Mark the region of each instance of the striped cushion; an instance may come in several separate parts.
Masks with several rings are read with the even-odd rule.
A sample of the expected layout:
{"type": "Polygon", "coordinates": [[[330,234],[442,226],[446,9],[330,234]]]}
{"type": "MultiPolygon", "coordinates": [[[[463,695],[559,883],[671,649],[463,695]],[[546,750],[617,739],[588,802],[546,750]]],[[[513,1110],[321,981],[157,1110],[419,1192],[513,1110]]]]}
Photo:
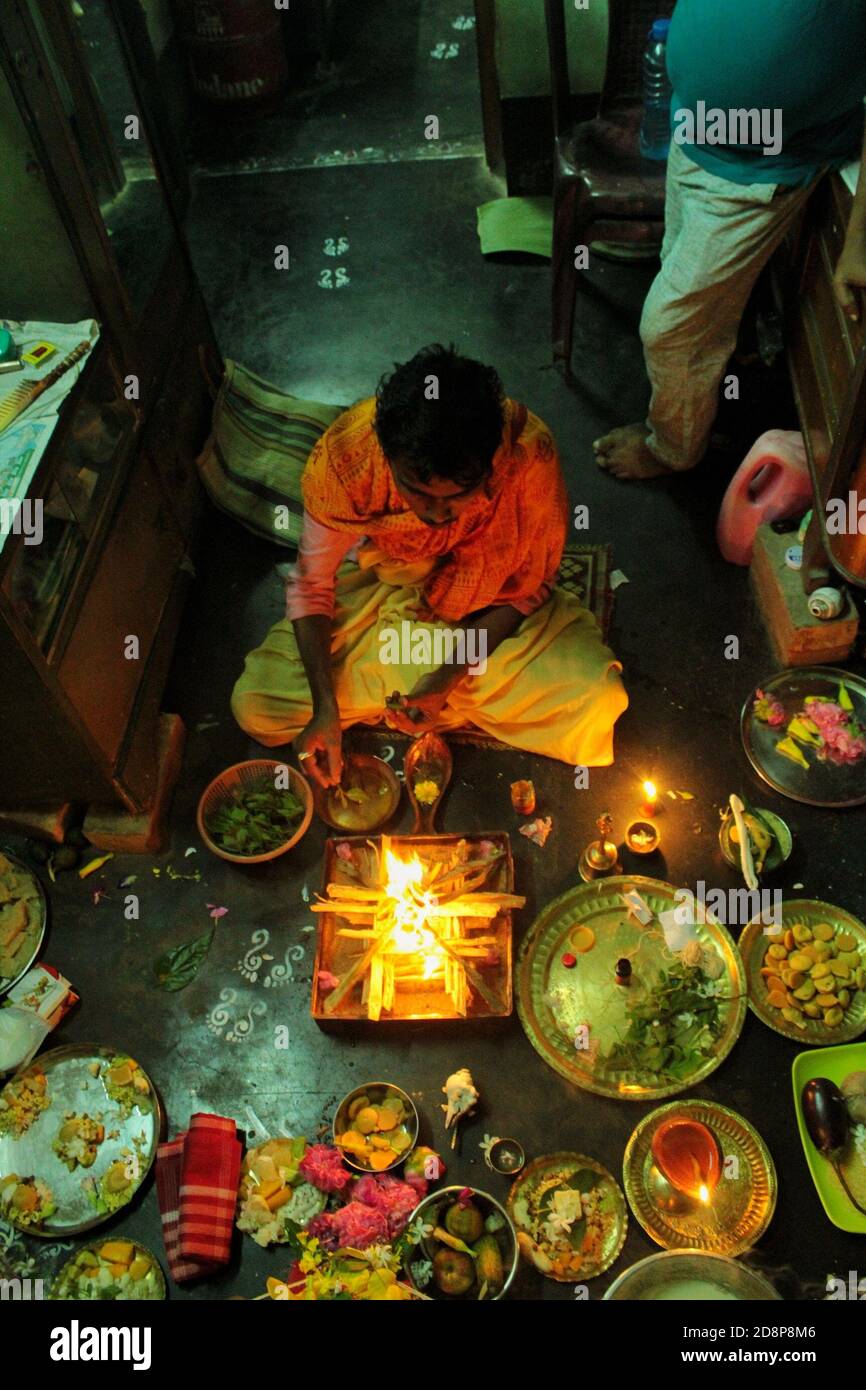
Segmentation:
{"type": "Polygon", "coordinates": [[[258,535],[292,549],[297,547],[301,533],[303,510],[300,482],[303,469],[314,443],[345,407],[303,400],[286,394],[234,361],[226,360],[223,380],[214,407],[211,434],[197,462],[203,485],[214,504],[258,535]]]}

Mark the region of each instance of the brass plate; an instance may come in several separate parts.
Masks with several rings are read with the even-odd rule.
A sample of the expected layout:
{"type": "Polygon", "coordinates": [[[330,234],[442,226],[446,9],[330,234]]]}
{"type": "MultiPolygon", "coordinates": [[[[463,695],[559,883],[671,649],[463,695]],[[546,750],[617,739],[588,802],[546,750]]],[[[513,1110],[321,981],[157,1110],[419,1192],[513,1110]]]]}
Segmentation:
{"type": "Polygon", "coordinates": [[[87,1069],[90,1062],[106,1063],[125,1052],[93,1045],[65,1045],[37,1057],[15,1080],[31,1071],[42,1070],[48,1081],[49,1104],[22,1136],[0,1135],[0,1177],[13,1173],[39,1178],[50,1186],[58,1209],[41,1227],[18,1226],[26,1235],[48,1239],[65,1239],[111,1221],[137,1195],[155,1160],[163,1117],[158,1095],[144,1068],[139,1068],[148,1081],[152,1109],[144,1114],[137,1107],[126,1117],[118,1104],[109,1098],[100,1078],[94,1078],[87,1069]],[[106,1134],[92,1169],[69,1171],[51,1147],[66,1112],[102,1113],[106,1134]],[[98,1182],[113,1161],[123,1157],[124,1148],[140,1155],[140,1172],[123,1205],[114,1212],[96,1210],[82,1187],[83,1178],[92,1177],[98,1182]],[[109,1131],[117,1131],[117,1138],[108,1138],[109,1131]],[[132,1139],[139,1138],[138,1150],[132,1139]]]}
{"type": "MultiPolygon", "coordinates": [[[[77,1291],[77,1286],[71,1286],[67,1292],[64,1288],[67,1278],[71,1276],[74,1263],[84,1249],[96,1254],[101,1246],[109,1239],[118,1240],[126,1239],[121,1232],[94,1242],[89,1242],[80,1247],[62,1266],[52,1285],[49,1295],[50,1300],[67,1301],[80,1301],[77,1291]]],[[[150,1258],[153,1264],[155,1291],[154,1299],[148,1300],[129,1300],[132,1301],[164,1301],[167,1297],[165,1278],[159,1262],[150,1250],[137,1241],[132,1241],[136,1255],[142,1254],[150,1258]]]]}
{"type": "Polygon", "coordinates": [[[1,852],[18,874],[24,874],[31,879],[37,892],[37,898],[30,898],[31,902],[39,901],[40,919],[38,924],[28,924],[26,931],[28,945],[22,961],[18,963],[16,974],[12,977],[0,975],[0,996],[6,995],[26,974],[37,960],[41,951],[47,927],[48,907],[45,891],[41,881],[35,871],[11,852],[5,849],[1,852]]]}
{"type": "MultiPolygon", "coordinates": [[[[835,1027],[828,1027],[822,1019],[812,1020],[804,1015],[803,1020],[806,1026],[802,1029],[784,1019],[780,1011],[765,1003],[766,989],[760,972],[768,946],[781,938],[763,933],[765,924],[756,916],[744,929],[738,941],[747,976],[749,1008],[771,1029],[799,1043],[817,1046],[830,1046],[854,1040],[866,1030],[866,991],[860,989],[854,994],[841,1023],[835,1027]]],[[[846,910],[818,900],[793,899],[782,903],[782,930],[797,923],[809,926],[823,921],[856,936],[861,956],[866,967],[866,925],[846,910]]]]}
{"type": "MultiPolygon", "coordinates": [[[[583,1169],[588,1169],[602,1178],[601,1183],[612,1217],[600,1257],[595,1263],[584,1262],[578,1271],[568,1275],[550,1273],[544,1276],[561,1283],[579,1283],[604,1273],[618,1258],[626,1238],[628,1219],[626,1202],[618,1183],[606,1168],[594,1159],[572,1152],[558,1152],[537,1158],[522,1172],[511,1187],[507,1201],[507,1209],[517,1231],[538,1239],[539,1229],[530,1214],[531,1203],[543,1198],[544,1193],[551,1185],[560,1186],[556,1175],[573,1175],[583,1169]]],[[[525,1252],[520,1251],[529,1264],[533,1264],[525,1252]]]]}
{"type": "Polygon", "coordinates": [[[866,682],[862,677],[838,668],[818,666],[787,669],[767,678],[748,697],[741,712],[741,737],[746,754],[758,775],[776,791],[795,800],[814,806],[837,807],[857,805],[866,801],[866,760],[841,765],[819,759],[813,749],[804,749],[808,770],[778,753],[775,746],[785,735],[786,722],[803,707],[806,697],[813,696],[832,701],[838,701],[840,683],[844,683],[854,707],[854,717],[862,724],[866,723],[866,682]],[[758,688],[779,700],[785,711],[785,724],[774,729],[754,716],[754,703],[758,688]]]}
{"type": "Polygon", "coordinates": [[[586,1021],[603,1048],[610,1046],[623,1031],[627,1004],[633,998],[639,973],[656,973],[676,958],[667,950],[659,924],[643,927],[629,917],[621,895],[634,888],[655,914],[678,906],[675,886],[642,876],[617,876],[579,885],[551,903],[539,915],[522,944],[517,961],[516,982],[518,1013],[528,1037],[542,1058],[557,1072],[585,1090],[620,1099],[642,1101],[666,1098],[693,1087],[713,1072],[729,1053],[740,1034],[746,1013],[746,979],[739,953],[729,933],[696,901],[698,941],[720,953],[725,965],[725,1000],[721,1010],[722,1032],[711,1055],[703,1058],[690,1075],[673,1080],[647,1075],[624,1079],[609,1077],[594,1068],[590,1051],[578,1051],[573,1043],[577,1027],[586,1021]],[[560,963],[570,933],[576,925],[588,925],[595,934],[595,944],[570,971],[560,963]],[[635,980],[627,990],[614,983],[615,963],[620,956],[633,954],[639,946],[641,954],[634,960],[635,980]],[[558,1024],[550,1001],[554,991],[561,1012],[558,1024]]]}
{"type": "Polygon", "coordinates": [[[698,1100],[682,1100],[661,1107],[644,1118],[635,1129],[626,1147],[623,1165],[624,1188],[633,1214],[648,1235],[665,1249],[693,1249],[736,1257],[754,1246],[766,1230],[776,1209],[777,1179],[774,1162],[762,1138],[742,1116],[722,1105],[698,1100]],[[652,1195],[652,1178],[657,1172],[651,1152],[651,1142],[659,1123],[676,1114],[702,1123],[717,1137],[723,1160],[723,1172],[708,1206],[667,1189],[674,1211],[662,1210],[652,1195]]]}

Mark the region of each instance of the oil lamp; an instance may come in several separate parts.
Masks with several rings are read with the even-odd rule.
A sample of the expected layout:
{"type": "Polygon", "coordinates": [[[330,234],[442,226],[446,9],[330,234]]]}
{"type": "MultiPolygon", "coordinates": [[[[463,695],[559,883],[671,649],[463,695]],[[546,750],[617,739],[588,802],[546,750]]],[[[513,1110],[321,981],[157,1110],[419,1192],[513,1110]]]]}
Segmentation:
{"type": "Polygon", "coordinates": [[[673,1188],[704,1205],[708,1205],[721,1174],[720,1150],[716,1137],[705,1124],[686,1116],[675,1115],[662,1122],[655,1130],[651,1144],[652,1157],[659,1171],[673,1188]]]}
{"type": "Polygon", "coordinates": [[[643,816],[648,817],[653,817],[661,812],[661,804],[659,800],[657,788],[654,782],[650,780],[645,780],[642,784],[643,801],[640,806],[640,810],[643,816]]]}
{"type": "Polygon", "coordinates": [[[598,819],[596,823],[599,833],[599,838],[590,842],[585,848],[580,857],[578,868],[581,878],[586,882],[621,871],[621,866],[618,861],[618,847],[608,838],[612,828],[612,818],[609,812],[605,812],[598,819]]]}

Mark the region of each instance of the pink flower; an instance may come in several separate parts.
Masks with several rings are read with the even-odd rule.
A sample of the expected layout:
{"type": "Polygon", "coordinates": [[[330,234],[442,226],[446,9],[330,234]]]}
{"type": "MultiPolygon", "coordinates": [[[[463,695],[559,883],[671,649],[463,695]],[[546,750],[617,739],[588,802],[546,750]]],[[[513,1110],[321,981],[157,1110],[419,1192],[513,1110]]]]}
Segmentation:
{"type": "Polygon", "coordinates": [[[329,992],[338,986],[339,981],[338,977],[332,972],[325,970],[321,970],[318,975],[318,983],[320,992],[329,992]]]}
{"type": "Polygon", "coordinates": [[[822,733],[826,730],[835,730],[845,725],[848,721],[848,713],[834,702],[824,701],[815,701],[807,705],[803,712],[818,728],[822,733]]]}
{"type": "Polygon", "coordinates": [[[389,1236],[389,1228],[387,1218],[383,1213],[357,1201],[352,1201],[334,1214],[334,1220],[340,1246],[351,1246],[362,1249],[376,1244],[387,1243],[389,1236]]]}
{"type": "Polygon", "coordinates": [[[866,752],[866,740],[861,736],[854,736],[846,729],[842,729],[832,735],[824,734],[825,746],[818,755],[838,765],[857,762],[866,752]]]}
{"type": "Polygon", "coordinates": [[[756,692],[756,698],[754,704],[754,712],[757,718],[772,727],[779,727],[785,720],[784,708],[778,699],[771,695],[767,695],[759,688],[756,692]]]}
{"type": "Polygon", "coordinates": [[[314,1217],[307,1225],[307,1233],[312,1237],[317,1238],[324,1249],[331,1251],[336,1250],[341,1243],[340,1234],[335,1215],[331,1213],[325,1212],[314,1217]]]}
{"type": "Polygon", "coordinates": [[[352,1176],[348,1169],[343,1166],[339,1152],[335,1149],[326,1145],[321,1144],[308,1147],[298,1169],[304,1177],[321,1191],[328,1193],[339,1192],[348,1184],[352,1176]]]}
{"type": "Polygon", "coordinates": [[[419,1200],[418,1190],[414,1184],[389,1175],[369,1175],[358,1180],[353,1191],[353,1201],[364,1204],[386,1216],[390,1238],[394,1238],[402,1232],[419,1200]]]}

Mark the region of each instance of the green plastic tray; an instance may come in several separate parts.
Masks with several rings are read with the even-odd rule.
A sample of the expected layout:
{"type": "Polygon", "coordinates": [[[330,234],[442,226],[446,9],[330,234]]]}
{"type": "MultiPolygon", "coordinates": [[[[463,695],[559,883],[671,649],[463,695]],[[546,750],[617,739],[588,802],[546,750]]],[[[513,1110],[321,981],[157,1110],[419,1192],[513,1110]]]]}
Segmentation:
{"type": "MultiPolygon", "coordinates": [[[[866,1216],[857,1211],[845,1194],[831,1165],[818,1151],[812,1142],[806,1129],[801,1102],[802,1089],[808,1080],[818,1077],[825,1077],[839,1085],[851,1071],[866,1070],[866,1042],[854,1042],[829,1048],[813,1049],[799,1053],[794,1060],[792,1068],[795,1113],[807,1163],[821,1202],[830,1221],[839,1228],[849,1233],[866,1234],[866,1216]]],[[[861,1203],[866,1193],[866,1179],[851,1180],[857,1164],[862,1172],[866,1166],[856,1154],[852,1141],[841,1166],[861,1203]]]]}

